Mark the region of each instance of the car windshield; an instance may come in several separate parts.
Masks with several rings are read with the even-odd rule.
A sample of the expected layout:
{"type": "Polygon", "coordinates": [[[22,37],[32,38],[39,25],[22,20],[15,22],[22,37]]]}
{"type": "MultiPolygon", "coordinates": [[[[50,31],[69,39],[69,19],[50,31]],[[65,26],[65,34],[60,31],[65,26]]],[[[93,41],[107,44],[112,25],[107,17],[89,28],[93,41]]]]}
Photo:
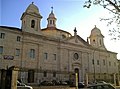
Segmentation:
{"type": "Polygon", "coordinates": [[[115,88],[109,85],[104,85],[104,87],[103,85],[104,89],[115,89],[115,88]]]}

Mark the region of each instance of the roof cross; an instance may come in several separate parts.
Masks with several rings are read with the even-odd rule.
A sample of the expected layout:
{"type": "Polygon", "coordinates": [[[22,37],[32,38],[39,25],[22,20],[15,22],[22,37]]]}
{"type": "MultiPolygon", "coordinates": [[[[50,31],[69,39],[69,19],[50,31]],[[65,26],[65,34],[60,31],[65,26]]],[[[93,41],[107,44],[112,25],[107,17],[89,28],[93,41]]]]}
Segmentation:
{"type": "Polygon", "coordinates": [[[52,9],[51,11],[53,14],[53,6],[50,8],[52,9]]]}

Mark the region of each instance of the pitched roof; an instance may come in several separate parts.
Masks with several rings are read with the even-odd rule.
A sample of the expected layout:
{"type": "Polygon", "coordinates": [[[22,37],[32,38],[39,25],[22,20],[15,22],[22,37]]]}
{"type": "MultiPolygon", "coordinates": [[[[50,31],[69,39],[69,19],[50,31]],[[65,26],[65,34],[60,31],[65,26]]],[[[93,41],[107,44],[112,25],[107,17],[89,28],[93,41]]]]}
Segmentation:
{"type": "MultiPolygon", "coordinates": [[[[82,42],[84,45],[90,46],[88,42],[87,42],[82,38],[78,35],[77,36],[78,41],[82,42]]],[[[73,36],[68,38],[67,37],[66,41],[70,41],[71,39],[75,39],[75,36],[73,36]]]]}
{"type": "Polygon", "coordinates": [[[43,31],[48,30],[52,30],[50,31],[55,30],[63,32],[70,34],[70,33],[61,29],[59,29],[55,27],[49,27],[41,29],[43,31]]]}
{"type": "Polygon", "coordinates": [[[14,27],[2,26],[0,26],[0,28],[6,28],[12,30],[22,31],[22,29],[14,27]]]}

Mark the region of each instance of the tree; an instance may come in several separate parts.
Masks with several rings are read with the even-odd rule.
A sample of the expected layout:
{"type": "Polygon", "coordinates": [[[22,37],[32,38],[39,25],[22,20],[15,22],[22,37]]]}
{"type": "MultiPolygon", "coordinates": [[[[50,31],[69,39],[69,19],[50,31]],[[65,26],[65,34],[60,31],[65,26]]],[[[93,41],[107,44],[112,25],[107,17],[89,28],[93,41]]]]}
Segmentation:
{"type": "Polygon", "coordinates": [[[113,14],[111,15],[106,18],[101,18],[101,21],[104,21],[102,20],[107,21],[107,26],[109,26],[113,27],[113,26],[115,27],[109,30],[109,35],[112,36],[112,40],[113,39],[117,40],[116,39],[120,40],[120,0],[87,0],[86,2],[85,0],[84,7],[90,8],[92,5],[98,5],[109,11],[110,14],[113,14]]]}

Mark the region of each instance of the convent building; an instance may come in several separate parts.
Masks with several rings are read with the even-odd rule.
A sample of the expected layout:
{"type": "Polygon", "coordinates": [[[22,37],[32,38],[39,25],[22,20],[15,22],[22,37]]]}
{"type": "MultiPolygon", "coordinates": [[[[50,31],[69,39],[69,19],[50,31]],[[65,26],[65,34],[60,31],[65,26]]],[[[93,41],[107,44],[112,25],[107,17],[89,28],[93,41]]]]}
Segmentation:
{"type": "Polygon", "coordinates": [[[118,66],[117,53],[113,52],[107,50],[104,44],[104,37],[101,32],[100,29],[95,26],[91,31],[90,35],[87,39],[87,41],[86,41],[77,34],[77,31],[75,27],[74,31],[74,35],[64,30],[57,28],[56,23],[57,19],[52,9],[47,19],[47,27],[42,29],[40,25],[42,17],[37,6],[32,3],[27,7],[27,8],[23,14],[22,13],[21,19],[22,25],[21,23],[21,28],[12,27],[4,26],[0,26],[0,69],[5,69],[12,66],[16,66],[20,68],[18,77],[23,81],[27,83],[37,83],[40,81],[50,81],[54,80],[59,81],[65,81],[69,80],[74,81],[75,77],[75,73],[78,73],[78,82],[82,82],[86,80],[86,75],[87,73],[89,83],[95,81],[93,80],[100,81],[102,80],[112,82],[114,78],[113,79],[114,75],[118,73],[118,66]]]}

